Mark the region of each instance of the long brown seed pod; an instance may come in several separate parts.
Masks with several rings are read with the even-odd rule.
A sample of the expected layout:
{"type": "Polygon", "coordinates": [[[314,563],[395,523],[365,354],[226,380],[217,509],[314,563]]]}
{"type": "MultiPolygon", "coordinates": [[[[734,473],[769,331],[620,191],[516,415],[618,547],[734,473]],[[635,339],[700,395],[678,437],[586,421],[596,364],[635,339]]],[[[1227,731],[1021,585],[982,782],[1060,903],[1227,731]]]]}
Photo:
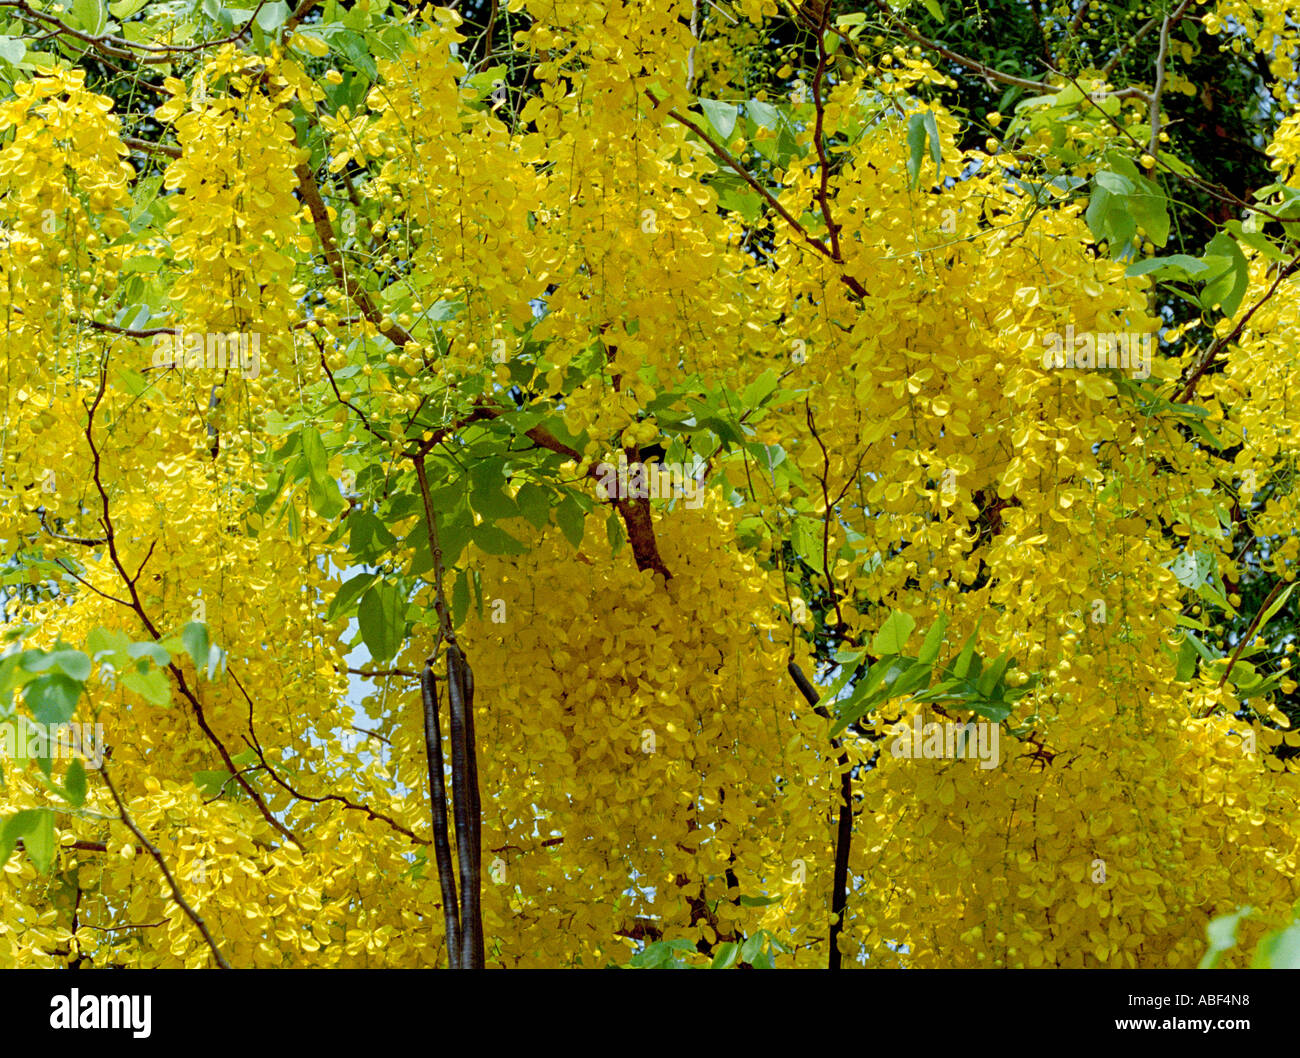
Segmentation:
{"type": "Polygon", "coordinates": [[[435,676],[430,659],[423,668],[421,678],[425,741],[429,776],[436,865],[443,899],[444,921],[451,968],[460,968],[462,962],[460,912],[447,830],[447,805],[444,774],[444,766],[435,676]]]}

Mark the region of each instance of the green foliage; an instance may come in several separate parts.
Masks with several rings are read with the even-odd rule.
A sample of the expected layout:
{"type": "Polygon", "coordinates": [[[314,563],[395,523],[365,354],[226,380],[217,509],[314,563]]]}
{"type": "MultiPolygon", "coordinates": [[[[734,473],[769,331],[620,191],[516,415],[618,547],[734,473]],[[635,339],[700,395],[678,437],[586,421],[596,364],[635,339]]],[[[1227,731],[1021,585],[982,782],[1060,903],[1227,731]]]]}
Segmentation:
{"type": "MultiPolygon", "coordinates": [[[[1300,920],[1285,927],[1268,933],[1256,944],[1250,965],[1253,969],[1300,969],[1300,920]]],[[[1206,927],[1208,950],[1199,965],[1199,969],[1213,969],[1219,966],[1225,954],[1237,946],[1239,924],[1253,913],[1253,908],[1245,907],[1213,919],[1206,927]]]]}

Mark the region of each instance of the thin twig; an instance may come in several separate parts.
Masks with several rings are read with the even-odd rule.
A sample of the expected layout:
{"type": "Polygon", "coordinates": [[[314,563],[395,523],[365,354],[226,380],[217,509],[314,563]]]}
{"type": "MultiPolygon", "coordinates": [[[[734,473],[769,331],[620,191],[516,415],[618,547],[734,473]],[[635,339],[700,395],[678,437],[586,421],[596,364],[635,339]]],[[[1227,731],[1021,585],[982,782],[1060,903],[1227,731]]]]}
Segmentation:
{"type": "MultiPolygon", "coordinates": [[[[838,763],[840,770],[840,803],[838,813],[831,901],[831,909],[835,920],[830,927],[828,959],[828,970],[841,970],[842,956],[838,946],[838,938],[843,930],[847,903],[848,865],[852,840],[852,782],[850,761],[839,740],[831,738],[831,747],[839,752],[838,763]]],[[[828,709],[820,704],[819,696],[798,665],[791,659],[786,668],[800,691],[819,716],[830,720],[831,715],[828,709]]]]}
{"type": "Polygon", "coordinates": [[[100,775],[116,804],[122,821],[149,853],[163,874],[171,891],[173,901],[178,905],[199,931],[210,949],[219,967],[223,969],[232,969],[231,965],[221,952],[215,940],[203,919],[188,902],[182,894],[176,880],[158,848],[151,843],[131,817],[122,799],[110,779],[106,768],[101,768],[100,775]]]}

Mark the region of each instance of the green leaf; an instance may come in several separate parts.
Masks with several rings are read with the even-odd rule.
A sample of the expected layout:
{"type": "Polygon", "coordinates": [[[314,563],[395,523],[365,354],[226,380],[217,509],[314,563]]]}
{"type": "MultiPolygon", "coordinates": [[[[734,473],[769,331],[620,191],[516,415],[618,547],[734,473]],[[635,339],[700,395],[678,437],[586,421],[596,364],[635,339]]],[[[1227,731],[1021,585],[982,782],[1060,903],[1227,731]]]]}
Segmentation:
{"type": "Polygon", "coordinates": [[[959,679],[964,679],[971,670],[974,659],[977,633],[973,632],[964,645],[958,656],[954,661],[945,675],[959,679]]]}
{"type": "Polygon", "coordinates": [[[766,103],[751,98],[745,104],[746,116],[758,127],[765,128],[775,131],[780,121],[780,115],[776,108],[766,103]]]}
{"type": "Polygon", "coordinates": [[[28,854],[37,870],[44,873],[53,862],[55,849],[54,841],[53,812],[47,808],[23,810],[10,817],[0,831],[0,868],[7,861],[18,841],[22,840],[28,854]]]}
{"type": "Polygon", "coordinates": [[[904,611],[892,611],[872,640],[872,652],[878,656],[890,654],[902,654],[907,642],[915,626],[915,620],[904,611]]]}
{"type": "Polygon", "coordinates": [[[10,63],[16,64],[22,62],[26,52],[26,43],[20,38],[9,36],[1,36],[0,41],[0,58],[10,63]]]}
{"type": "Polygon", "coordinates": [[[344,504],[339,484],[328,472],[328,456],[319,433],[315,429],[307,428],[302,433],[302,448],[309,467],[309,496],[312,507],[320,517],[331,520],[342,511],[344,504]]]}
{"type": "Polygon", "coordinates": [[[489,463],[480,463],[476,469],[473,487],[470,496],[470,503],[474,511],[482,516],[485,524],[518,516],[519,510],[516,501],[506,493],[504,479],[499,473],[490,472],[493,466],[489,463]],[[485,467],[489,468],[489,473],[479,473],[485,467]]]}
{"type": "Polygon", "coordinates": [[[970,706],[976,714],[988,720],[999,723],[1010,715],[1010,706],[1001,700],[983,700],[977,699],[970,702],[970,706]]]}
{"type": "Polygon", "coordinates": [[[1208,551],[1182,551],[1171,563],[1169,567],[1180,584],[1189,588],[1195,588],[1206,582],[1215,570],[1215,559],[1208,551]]]}
{"type": "Polygon", "coordinates": [[[152,704],[166,707],[170,702],[170,684],[164,671],[156,667],[142,671],[138,669],[126,673],[122,679],[123,686],[152,704]]]}
{"type": "Polygon", "coordinates": [[[1293,583],[1267,608],[1261,617],[1257,626],[1254,634],[1258,635],[1271,618],[1285,605],[1289,597],[1297,585],[1293,583]]]}
{"type": "Polygon", "coordinates": [[[1206,263],[1198,259],[1182,254],[1174,254],[1164,257],[1153,257],[1135,262],[1127,267],[1126,275],[1131,277],[1151,274],[1159,278],[1193,279],[1209,271],[1206,263]]]}
{"type": "Polygon", "coordinates": [[[1243,907],[1233,913],[1217,917],[1207,925],[1206,931],[1209,948],[1206,954],[1198,965],[1198,969],[1211,969],[1216,967],[1223,953],[1234,947],[1237,942],[1237,931],[1240,921],[1254,912],[1252,907],[1243,907]]]}
{"type": "Polygon", "coordinates": [[[406,631],[406,597],[396,586],[385,582],[381,582],[368,589],[361,598],[357,611],[358,622],[363,640],[374,661],[382,663],[394,657],[399,650],[406,631]]]}
{"type": "Polygon", "coordinates": [[[525,483],[519,490],[515,498],[519,512],[535,527],[539,529],[545,528],[550,523],[551,495],[548,490],[532,483],[525,483]]]}
{"type": "Polygon", "coordinates": [[[729,968],[735,964],[740,952],[740,945],[735,942],[725,942],[719,946],[710,968],[717,969],[729,968]]]}
{"type": "Polygon", "coordinates": [[[1237,312],[1249,284],[1249,268],[1247,260],[1237,243],[1230,235],[1220,232],[1213,237],[1207,245],[1203,261],[1217,276],[1206,283],[1201,295],[1202,306],[1208,311],[1218,306],[1225,315],[1231,317],[1237,312]]]}
{"type": "Polygon", "coordinates": [[[339,589],[327,610],[327,620],[333,620],[341,614],[347,612],[353,603],[375,580],[377,575],[372,573],[359,573],[345,582],[339,589]]]}
{"type": "Polygon", "coordinates": [[[206,624],[202,622],[193,621],[186,624],[182,632],[182,642],[186,651],[192,659],[197,671],[202,672],[208,663],[210,646],[209,633],[206,624]]]}
{"type": "Polygon", "coordinates": [[[943,643],[949,620],[945,614],[940,614],[935,623],[926,634],[918,655],[918,661],[929,666],[936,660],[943,643]]]}
{"type": "Polygon", "coordinates": [[[907,164],[907,171],[909,178],[909,186],[914,189],[919,185],[922,160],[924,156],[927,131],[924,113],[915,113],[909,118],[906,134],[906,138],[909,149],[909,158],[907,164]]]}
{"type": "Polygon", "coordinates": [[[1285,929],[1271,934],[1262,940],[1256,950],[1251,968],[1288,969],[1300,969],[1300,923],[1294,923],[1285,929]]]}
{"type": "Polygon", "coordinates": [[[66,649],[55,651],[49,656],[52,664],[71,679],[81,683],[88,679],[91,673],[91,660],[83,651],[66,649]]]}
{"type": "Polygon", "coordinates": [[[73,0],[71,11],[76,28],[82,29],[91,35],[98,36],[102,34],[107,23],[107,11],[104,0],[73,0]]]}
{"type": "Polygon", "coordinates": [[[821,521],[801,516],[794,519],[792,527],[792,545],[797,555],[813,569],[825,575],[826,570],[820,532],[821,521]]]}
{"type": "Polygon", "coordinates": [[[27,809],[5,819],[0,827],[0,869],[4,866],[12,854],[18,840],[22,839],[29,827],[33,826],[40,809],[27,809]]]}
{"type": "Polygon", "coordinates": [[[995,660],[983,673],[978,681],[977,686],[980,694],[986,698],[993,696],[1001,681],[1003,676],[1011,661],[1010,653],[1004,653],[995,660]]]}
{"type": "Polygon", "coordinates": [[[218,668],[224,673],[226,668],[226,652],[214,644],[209,647],[207,663],[206,677],[210,682],[218,668]]]}
{"type": "MultiPolygon", "coordinates": [[[[830,737],[836,737],[851,724],[871,710],[881,701],[894,696],[893,685],[896,680],[915,665],[914,659],[887,655],[868,668],[858,681],[849,695],[834,704],[836,719],[829,732],[830,737]]],[[[928,666],[925,670],[928,679],[928,666]]]]}
{"type": "Polygon", "coordinates": [[[627,964],[629,968],[662,969],[681,969],[690,968],[688,964],[678,957],[677,953],[681,952],[695,954],[695,944],[683,938],[671,941],[656,941],[647,945],[644,950],[631,958],[627,964]]]}
{"type": "Polygon", "coordinates": [[[1131,181],[1119,174],[1108,170],[1101,170],[1094,177],[1094,186],[1085,215],[1085,220],[1096,240],[1109,240],[1112,244],[1112,249],[1117,251],[1126,249],[1136,235],[1137,223],[1128,207],[1129,195],[1135,189],[1131,181]]]}
{"type": "Polygon", "coordinates": [[[747,410],[759,407],[778,387],[780,380],[778,373],[773,370],[768,370],[747,386],[742,396],[742,403],[747,410]]]}
{"type": "Polygon", "coordinates": [[[570,494],[555,509],[556,521],[566,539],[575,550],[581,546],[585,532],[585,514],[580,503],[570,494]]]}
{"type": "Polygon", "coordinates": [[[942,162],[940,137],[935,117],[932,111],[927,110],[924,114],[924,125],[928,136],[931,159],[935,165],[937,175],[942,162]]]}
{"type": "Polygon", "coordinates": [[[262,6],[256,17],[256,23],[265,33],[270,33],[286,22],[291,12],[289,8],[282,0],[275,0],[262,6]]]}
{"type": "Polygon", "coordinates": [[[23,651],[17,655],[19,666],[26,672],[43,672],[53,667],[53,653],[44,651],[38,648],[33,648],[23,651]]]}
{"type": "Polygon", "coordinates": [[[524,544],[503,530],[486,522],[472,529],[472,538],[475,544],[488,554],[499,555],[522,555],[528,550],[524,544]]]}
{"type": "Polygon", "coordinates": [[[736,105],[710,99],[700,99],[700,105],[702,110],[715,130],[719,133],[724,143],[730,139],[734,131],[739,111],[736,105]]]}
{"type": "Polygon", "coordinates": [[[238,797],[238,792],[241,788],[236,784],[231,784],[232,773],[218,769],[195,772],[192,777],[194,784],[200,791],[205,800],[214,800],[220,797],[238,797]]]}
{"type": "Polygon", "coordinates": [[[881,699],[899,697],[910,693],[920,687],[928,684],[931,674],[931,666],[913,661],[909,659],[901,659],[912,663],[891,680],[887,680],[886,684],[879,696],[881,699]]]}
{"type": "MultiPolygon", "coordinates": [[[[378,74],[377,65],[367,44],[369,37],[350,31],[340,31],[332,34],[330,43],[349,59],[356,68],[370,80],[374,80],[378,74]]],[[[434,305],[435,311],[439,305],[434,305]]]]}
{"type": "Polygon", "coordinates": [[[81,683],[61,673],[56,673],[39,677],[28,684],[24,690],[24,698],[35,719],[42,724],[63,724],[71,719],[82,690],[81,683]]]}
{"type": "Polygon", "coordinates": [[[24,843],[28,854],[38,871],[44,873],[52,865],[55,855],[54,812],[48,809],[39,809],[36,819],[23,836],[24,843]]]}
{"type": "Polygon", "coordinates": [[[1196,643],[1190,633],[1184,635],[1180,647],[1177,662],[1175,678],[1180,682],[1188,682],[1194,678],[1197,670],[1197,656],[1196,643]]]}
{"type": "Polygon", "coordinates": [[[760,197],[757,193],[753,193],[736,188],[718,188],[718,204],[722,208],[738,214],[749,224],[756,224],[762,213],[762,202],[760,197]]]}
{"type": "Polygon", "coordinates": [[[1137,190],[1135,183],[1123,174],[1108,170],[1099,170],[1094,177],[1097,185],[1113,195],[1120,196],[1128,196],[1137,190]]]}
{"type": "Polygon", "coordinates": [[[84,767],[79,759],[74,758],[67,768],[64,783],[64,789],[69,803],[76,807],[81,807],[85,800],[87,789],[87,782],[84,767]]]}
{"type": "Polygon", "coordinates": [[[1167,200],[1159,186],[1143,178],[1137,178],[1137,191],[1127,199],[1128,207],[1137,225],[1142,228],[1149,240],[1156,246],[1164,246],[1168,240],[1170,228],[1170,220],[1167,208],[1167,200]]]}
{"type": "Polygon", "coordinates": [[[130,643],[127,649],[128,656],[134,659],[148,658],[160,667],[165,667],[171,662],[170,654],[159,643],[151,641],[130,643]]]}

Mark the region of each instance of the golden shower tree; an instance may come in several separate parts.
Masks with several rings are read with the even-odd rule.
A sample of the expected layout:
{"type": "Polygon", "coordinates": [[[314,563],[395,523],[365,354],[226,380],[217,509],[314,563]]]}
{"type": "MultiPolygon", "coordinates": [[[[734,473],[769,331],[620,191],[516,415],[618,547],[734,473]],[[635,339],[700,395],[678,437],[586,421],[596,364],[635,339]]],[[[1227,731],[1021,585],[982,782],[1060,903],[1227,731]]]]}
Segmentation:
{"type": "MultiPolygon", "coordinates": [[[[1293,473],[1300,435],[1284,397],[1295,359],[1299,132],[1284,89],[1295,26],[1275,4],[1171,5],[1152,14],[1153,64],[1130,75],[1079,48],[1034,78],[1000,71],[925,32],[937,6],[516,0],[470,7],[222,3],[13,3],[0,51],[0,254],[4,620],[0,965],[169,967],[751,965],[1194,966],[1209,918],[1252,904],[1256,932],[1285,923],[1300,892],[1285,641],[1281,638],[1298,554],[1293,473]],[[1191,252],[1171,225],[1184,195],[1222,190],[1166,145],[1164,97],[1185,87],[1177,66],[1216,34],[1277,66],[1271,185],[1191,252]],[[995,759],[900,752],[923,722],[978,723],[995,759]],[[969,80],[1017,89],[1004,114],[967,114],[948,95],[969,80]]],[[[1053,32],[1084,35],[1064,6],[1053,32]]]]}

